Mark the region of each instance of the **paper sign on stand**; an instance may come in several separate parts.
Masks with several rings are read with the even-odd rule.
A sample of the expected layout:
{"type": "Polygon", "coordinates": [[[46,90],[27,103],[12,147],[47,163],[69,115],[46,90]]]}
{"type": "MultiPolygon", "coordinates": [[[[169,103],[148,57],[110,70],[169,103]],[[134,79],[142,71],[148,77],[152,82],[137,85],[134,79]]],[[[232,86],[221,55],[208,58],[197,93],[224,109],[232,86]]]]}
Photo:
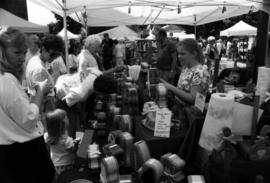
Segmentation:
{"type": "Polygon", "coordinates": [[[168,109],[164,108],[160,110],[157,110],[156,114],[155,125],[154,136],[162,137],[166,137],[169,138],[170,136],[171,119],[172,113],[168,109]]]}
{"type": "Polygon", "coordinates": [[[194,105],[202,112],[203,112],[205,107],[205,103],[206,97],[202,94],[198,92],[196,95],[195,104],[194,105]]]}

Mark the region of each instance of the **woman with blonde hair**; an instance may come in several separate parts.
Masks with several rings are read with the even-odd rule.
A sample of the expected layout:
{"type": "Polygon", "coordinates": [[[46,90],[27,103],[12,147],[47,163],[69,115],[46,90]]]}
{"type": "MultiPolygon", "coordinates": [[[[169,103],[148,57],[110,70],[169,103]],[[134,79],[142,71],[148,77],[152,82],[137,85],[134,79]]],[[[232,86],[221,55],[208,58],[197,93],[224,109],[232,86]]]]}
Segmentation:
{"type": "Polygon", "coordinates": [[[52,181],[55,173],[54,167],[46,148],[43,136],[44,129],[40,121],[39,112],[43,97],[49,92],[50,88],[46,80],[37,84],[36,87],[36,95],[29,99],[22,87],[21,83],[23,72],[23,67],[25,60],[25,54],[27,50],[27,38],[23,33],[16,29],[9,27],[0,29],[0,173],[0,183],[15,183],[19,182],[38,183],[48,183],[52,181]]]}
{"type": "Polygon", "coordinates": [[[203,52],[201,48],[198,44],[196,40],[188,38],[181,41],[177,46],[178,57],[181,64],[183,68],[176,87],[161,79],[161,80],[165,85],[168,90],[172,91],[179,100],[185,105],[194,105],[196,94],[199,93],[206,95],[208,92],[209,74],[205,66],[203,66],[204,60],[203,52]]]}

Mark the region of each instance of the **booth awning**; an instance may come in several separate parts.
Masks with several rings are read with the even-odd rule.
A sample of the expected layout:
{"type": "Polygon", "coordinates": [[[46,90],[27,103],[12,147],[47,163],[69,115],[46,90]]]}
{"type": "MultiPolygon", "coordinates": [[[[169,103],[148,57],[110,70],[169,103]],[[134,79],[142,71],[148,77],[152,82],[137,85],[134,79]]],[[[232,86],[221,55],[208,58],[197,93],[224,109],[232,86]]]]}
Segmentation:
{"type": "Polygon", "coordinates": [[[49,30],[47,26],[44,26],[32,23],[25,20],[21,18],[16,16],[9,12],[1,8],[0,9],[0,27],[3,26],[11,26],[20,30],[23,32],[28,33],[41,33],[48,32],[49,30]]]}
{"type": "MultiPolygon", "coordinates": [[[[76,39],[80,38],[80,35],[77,35],[72,33],[68,31],[67,30],[67,35],[68,39],[76,39]]],[[[57,35],[63,38],[64,40],[64,27],[57,35]]]]}
{"type": "Polygon", "coordinates": [[[220,32],[220,36],[228,36],[226,37],[235,36],[256,36],[257,32],[257,28],[250,25],[241,20],[242,21],[240,21],[231,27],[227,29],[220,32]]]}
{"type": "Polygon", "coordinates": [[[28,0],[40,5],[62,16],[65,8],[67,15],[84,24],[84,17],[87,17],[87,22],[88,26],[113,26],[137,24],[139,25],[146,24],[172,24],[195,25],[200,25],[236,16],[248,13],[252,7],[253,11],[261,10],[270,13],[270,3],[266,0],[220,0],[203,1],[201,0],[180,0],[182,1],[168,0],[143,1],[135,0],[75,0],[66,0],[66,7],[64,8],[62,1],[48,0],[44,1],[36,0],[28,0]],[[86,11],[86,16],[83,15],[86,11]]]}
{"type": "Polygon", "coordinates": [[[127,40],[134,41],[140,39],[140,38],[136,32],[125,26],[120,26],[113,28],[99,33],[98,35],[103,36],[104,33],[108,33],[110,37],[110,38],[120,40],[127,40]]]}

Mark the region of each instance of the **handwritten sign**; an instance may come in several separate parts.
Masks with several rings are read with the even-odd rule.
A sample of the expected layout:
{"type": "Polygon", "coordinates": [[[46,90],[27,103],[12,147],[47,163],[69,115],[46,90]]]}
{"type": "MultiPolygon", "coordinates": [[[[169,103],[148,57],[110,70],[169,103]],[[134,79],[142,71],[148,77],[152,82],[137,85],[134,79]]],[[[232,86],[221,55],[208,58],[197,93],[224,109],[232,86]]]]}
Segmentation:
{"type": "Polygon", "coordinates": [[[164,108],[163,109],[157,110],[156,114],[155,125],[154,136],[165,137],[169,138],[170,136],[171,117],[172,113],[168,109],[164,108]]]}
{"type": "Polygon", "coordinates": [[[196,95],[195,104],[194,105],[202,112],[203,112],[205,107],[205,103],[206,97],[202,94],[198,92],[196,95]]]}

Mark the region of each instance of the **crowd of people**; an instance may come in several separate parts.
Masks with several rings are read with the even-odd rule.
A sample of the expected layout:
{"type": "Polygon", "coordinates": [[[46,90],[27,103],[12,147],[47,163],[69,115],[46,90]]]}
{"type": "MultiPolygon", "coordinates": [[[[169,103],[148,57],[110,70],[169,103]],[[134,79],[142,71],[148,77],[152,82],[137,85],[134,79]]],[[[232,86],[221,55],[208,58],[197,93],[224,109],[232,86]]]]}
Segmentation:
{"type": "MultiPolygon", "coordinates": [[[[126,50],[122,41],[114,41],[105,33],[103,41],[98,35],[89,35],[84,41],[76,40],[69,40],[69,60],[64,59],[63,55],[64,41],[59,37],[52,34],[46,34],[41,37],[34,35],[27,36],[15,28],[8,27],[0,30],[0,142],[0,182],[34,182],[51,182],[55,177],[63,171],[71,167],[74,159],[73,153],[76,148],[78,141],[75,137],[75,133],[83,121],[87,120],[91,114],[86,114],[93,109],[95,98],[94,93],[105,94],[116,93],[117,83],[111,73],[124,71],[126,62],[126,50]],[[48,154],[48,145],[52,156],[48,154]],[[68,71],[66,65],[70,66],[68,71]],[[80,80],[80,85],[76,84],[80,80]],[[73,85],[72,89],[69,85],[73,85]]],[[[172,92],[181,107],[194,104],[197,92],[205,95],[209,94],[210,74],[212,65],[223,54],[229,54],[223,44],[216,41],[214,37],[209,37],[206,44],[202,41],[197,41],[193,39],[185,39],[174,44],[168,40],[166,30],[160,29],[156,36],[158,53],[156,66],[160,80],[168,90],[172,92]]],[[[232,44],[229,49],[233,52],[232,44]]]]}
{"type": "Polygon", "coordinates": [[[40,38],[35,35],[27,36],[18,30],[11,27],[1,28],[0,37],[0,92],[1,100],[0,105],[1,131],[0,156],[1,162],[0,169],[1,173],[0,178],[0,182],[6,183],[17,182],[41,182],[47,183],[52,181],[55,176],[55,170],[59,173],[72,165],[71,149],[75,146],[75,134],[78,123],[82,120],[80,112],[84,105],[78,105],[84,102],[94,91],[102,94],[115,93],[117,88],[116,81],[109,74],[123,69],[122,65],[116,66],[104,71],[99,54],[100,52],[101,39],[97,36],[93,35],[86,38],[84,46],[75,41],[71,42],[70,47],[69,63],[70,69],[74,74],[67,73],[66,65],[63,56],[63,52],[64,44],[61,38],[52,34],[46,34],[40,38]],[[77,78],[84,84],[71,91],[66,91],[65,84],[61,78],[69,78],[77,78]],[[52,156],[48,153],[46,143],[49,145],[52,156]],[[75,104],[79,106],[80,110],[76,110],[75,104]],[[44,141],[44,131],[46,141],[44,141]]]}

